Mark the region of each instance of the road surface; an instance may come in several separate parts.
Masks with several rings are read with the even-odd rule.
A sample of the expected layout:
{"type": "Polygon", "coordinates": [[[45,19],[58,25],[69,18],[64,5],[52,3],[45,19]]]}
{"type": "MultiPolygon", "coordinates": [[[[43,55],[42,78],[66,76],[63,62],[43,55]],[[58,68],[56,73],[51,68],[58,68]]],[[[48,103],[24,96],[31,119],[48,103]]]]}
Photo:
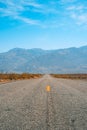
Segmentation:
{"type": "Polygon", "coordinates": [[[54,78],[48,75],[46,75],[39,79],[34,79],[19,81],[3,84],[0,85],[0,130],[87,130],[87,81],[77,80],[60,79],[54,78]]]}

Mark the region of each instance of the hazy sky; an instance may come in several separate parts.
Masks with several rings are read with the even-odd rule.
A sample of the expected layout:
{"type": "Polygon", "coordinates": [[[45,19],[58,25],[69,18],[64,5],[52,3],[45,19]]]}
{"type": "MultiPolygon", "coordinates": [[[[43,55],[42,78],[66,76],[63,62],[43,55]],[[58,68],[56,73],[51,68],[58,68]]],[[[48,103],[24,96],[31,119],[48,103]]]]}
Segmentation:
{"type": "Polygon", "coordinates": [[[0,52],[6,51],[12,48],[18,47],[23,48],[35,48],[50,49],[54,49],[65,48],[74,46],[77,47],[85,45],[87,45],[87,0],[0,0],[0,52]]]}

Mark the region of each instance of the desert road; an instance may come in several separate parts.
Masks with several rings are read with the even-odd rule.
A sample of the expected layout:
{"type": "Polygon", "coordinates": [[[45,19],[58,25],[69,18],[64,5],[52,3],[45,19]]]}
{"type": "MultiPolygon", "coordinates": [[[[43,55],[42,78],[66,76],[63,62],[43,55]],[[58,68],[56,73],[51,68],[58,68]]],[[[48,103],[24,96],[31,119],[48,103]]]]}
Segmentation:
{"type": "Polygon", "coordinates": [[[49,75],[46,75],[42,77],[43,78],[26,80],[19,81],[3,84],[0,85],[0,130],[87,130],[87,81],[83,80],[78,80],[60,79],[54,78],[49,75]]]}

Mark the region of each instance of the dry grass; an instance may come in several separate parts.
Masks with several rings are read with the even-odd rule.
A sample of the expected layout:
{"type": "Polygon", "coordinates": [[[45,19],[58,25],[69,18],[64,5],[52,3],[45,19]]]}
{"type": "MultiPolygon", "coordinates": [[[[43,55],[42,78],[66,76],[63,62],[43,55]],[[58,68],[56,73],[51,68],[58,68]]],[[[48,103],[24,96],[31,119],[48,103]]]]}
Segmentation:
{"type": "Polygon", "coordinates": [[[33,79],[39,78],[43,75],[39,74],[30,74],[26,73],[18,74],[14,73],[6,74],[0,73],[0,82],[5,82],[13,80],[19,80],[28,79],[35,78],[33,79]]]}
{"type": "Polygon", "coordinates": [[[86,79],[87,81],[87,74],[52,74],[50,75],[56,78],[60,78],[71,79],[86,79]]]}

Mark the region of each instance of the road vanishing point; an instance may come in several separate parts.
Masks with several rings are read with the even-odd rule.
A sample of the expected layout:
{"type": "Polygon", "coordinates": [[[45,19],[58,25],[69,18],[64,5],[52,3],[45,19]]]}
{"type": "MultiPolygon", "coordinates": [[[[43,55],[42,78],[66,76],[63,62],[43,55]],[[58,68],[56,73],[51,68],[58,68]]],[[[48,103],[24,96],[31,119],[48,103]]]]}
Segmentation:
{"type": "Polygon", "coordinates": [[[87,81],[83,80],[79,80],[61,79],[54,78],[49,75],[44,75],[42,78],[36,79],[25,80],[13,82],[8,83],[0,85],[0,130],[87,130],[87,81]]]}

